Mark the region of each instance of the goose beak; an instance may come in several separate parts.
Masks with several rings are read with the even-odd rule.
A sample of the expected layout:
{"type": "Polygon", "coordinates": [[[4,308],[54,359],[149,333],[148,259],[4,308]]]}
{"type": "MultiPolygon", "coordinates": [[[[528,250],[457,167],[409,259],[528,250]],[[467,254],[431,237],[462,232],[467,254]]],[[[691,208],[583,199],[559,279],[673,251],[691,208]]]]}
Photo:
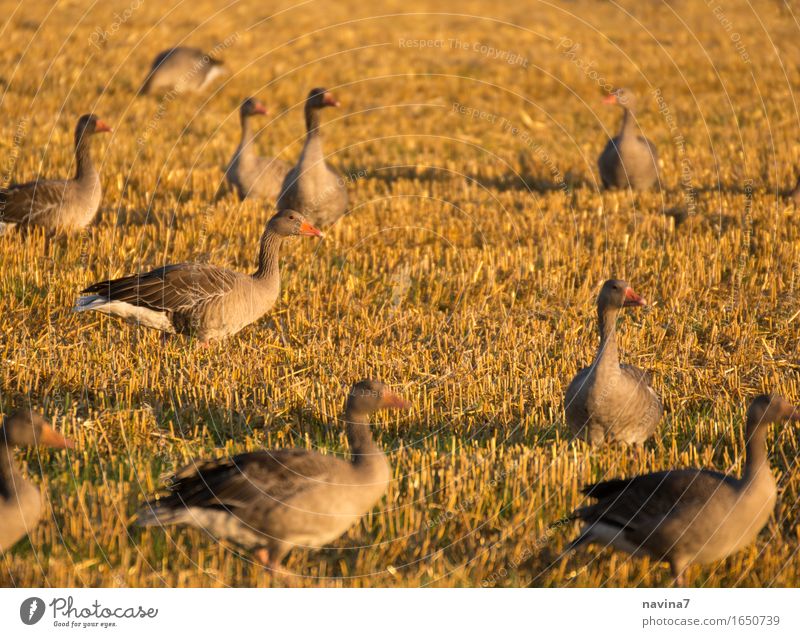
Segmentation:
{"type": "Polygon", "coordinates": [[[607,96],[602,100],[603,104],[609,105],[613,105],[618,103],[618,101],[617,94],[613,93],[607,96]]]}
{"type": "Polygon", "coordinates": [[[266,108],[263,104],[259,103],[256,103],[253,108],[253,112],[256,114],[266,115],[269,113],[268,112],[266,108]]]}
{"type": "Polygon", "coordinates": [[[392,392],[386,392],[381,401],[384,408],[402,409],[405,410],[411,408],[411,403],[400,396],[392,392]]]}
{"type": "Polygon", "coordinates": [[[97,120],[95,126],[95,132],[99,133],[100,132],[112,132],[112,128],[102,120],[97,120]]]}
{"type": "Polygon", "coordinates": [[[39,443],[57,449],[70,448],[74,448],[74,443],[57,432],[48,425],[42,425],[41,434],[39,438],[39,443]]]}
{"type": "Polygon", "coordinates": [[[322,99],[322,103],[324,106],[335,107],[339,107],[340,103],[331,92],[325,92],[322,99]]]}
{"type": "Polygon", "coordinates": [[[647,301],[640,296],[629,286],[625,291],[625,299],[623,305],[624,307],[641,306],[647,306],[647,301]]]}
{"type": "Polygon", "coordinates": [[[323,233],[318,229],[311,224],[306,221],[302,221],[300,226],[299,233],[302,236],[311,236],[322,237],[323,233]]]}

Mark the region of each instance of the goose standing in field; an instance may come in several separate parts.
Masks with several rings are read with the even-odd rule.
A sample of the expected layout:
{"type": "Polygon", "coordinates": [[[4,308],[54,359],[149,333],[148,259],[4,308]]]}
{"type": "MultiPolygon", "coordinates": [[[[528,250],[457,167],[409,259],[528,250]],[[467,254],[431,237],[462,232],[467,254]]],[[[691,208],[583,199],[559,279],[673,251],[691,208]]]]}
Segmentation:
{"type": "Polygon", "coordinates": [[[565,394],[565,411],[567,423],[574,435],[583,437],[592,445],[618,441],[630,444],[641,444],[652,435],[663,413],[661,401],[650,386],[647,373],[632,366],[619,363],[616,330],[617,317],[621,308],[643,306],[647,304],[626,282],[612,279],[605,282],[598,296],[597,307],[600,336],[600,345],[593,363],[579,372],[570,383],[565,394]]]}
{"type": "Polygon", "coordinates": [[[369,421],[371,414],[383,408],[407,409],[411,405],[378,381],[363,380],[352,387],[346,402],[344,416],[352,459],[348,460],[303,449],[283,449],[240,454],[232,457],[197,461],[180,470],[170,479],[165,496],[145,503],[139,510],[137,524],[143,526],[186,524],[200,528],[215,536],[229,539],[252,551],[260,563],[272,569],[278,569],[284,557],[294,547],[319,548],[341,536],[375,505],[384,494],[391,479],[391,470],[386,456],[372,438],[369,421]]]}
{"type": "Polygon", "coordinates": [[[90,146],[91,137],[100,132],[112,132],[109,126],[93,114],[85,114],[79,118],[74,131],[76,168],[75,178],[66,180],[47,180],[39,178],[33,181],[0,189],[0,222],[7,225],[40,226],[50,233],[82,230],[94,220],[102,199],[100,177],[91,159],[90,146]]]}
{"type": "Polygon", "coordinates": [[[766,448],[766,432],[769,424],[787,420],[800,420],[800,415],[795,407],[778,396],[760,395],[752,401],[747,411],[745,460],[742,478],[705,469],[671,470],[603,482],[586,487],[582,492],[598,502],[575,510],[571,518],[581,520],[584,525],[577,539],[572,542],[563,555],[584,544],[593,543],[616,548],[635,556],[640,555],[669,563],[677,585],[684,585],[684,570],[691,564],[701,564],[723,559],[750,544],[767,522],[776,502],[776,481],[770,469],[766,448]]]}
{"type": "Polygon", "coordinates": [[[149,95],[163,92],[174,91],[179,94],[189,92],[198,92],[203,90],[217,78],[225,73],[225,67],[223,62],[210,56],[199,49],[191,47],[175,47],[161,52],[156,57],[145,81],[139,91],[139,95],[149,95]]]}
{"type": "Polygon", "coordinates": [[[164,266],[150,272],[97,283],[83,290],[73,311],[94,310],[169,333],[193,335],[205,344],[212,339],[221,339],[234,334],[260,318],[275,305],[280,292],[279,249],[284,239],[293,236],[322,236],[321,232],[305,220],[300,213],[284,209],[269,220],[261,237],[257,269],[252,276],[207,264],[185,263],[164,266]]]}
{"type": "Polygon", "coordinates": [[[254,150],[255,135],[251,121],[252,117],[259,114],[266,115],[267,111],[263,104],[250,96],[240,106],[241,140],[226,170],[226,177],[229,184],[237,193],[240,199],[253,198],[274,199],[279,193],[284,179],[291,168],[288,163],[276,158],[259,157],[254,150]]]}
{"type": "Polygon", "coordinates": [[[648,190],[659,180],[658,165],[658,153],[653,143],[641,134],[635,116],[636,98],[628,89],[619,89],[604,99],[605,104],[617,104],[624,109],[622,124],[619,134],[608,142],[598,160],[598,165],[602,183],[605,188],[631,188],[635,190],[648,190]]]}
{"type": "Polygon", "coordinates": [[[307,131],[305,143],[298,162],[285,177],[277,203],[277,209],[291,208],[300,211],[320,226],[331,225],[344,215],[348,206],[348,195],[344,180],[327,164],[322,148],[322,136],[320,130],[320,111],[327,107],[338,107],[339,103],[333,95],[324,88],[315,88],[309,94],[304,108],[307,131]]]}
{"type": "Polygon", "coordinates": [[[19,410],[4,419],[0,432],[0,554],[11,549],[15,543],[27,535],[38,523],[41,517],[42,502],[39,487],[28,481],[16,464],[13,457],[13,447],[30,447],[38,444],[58,448],[72,448],[72,442],[66,439],[54,430],[40,414],[27,410],[19,410]]]}

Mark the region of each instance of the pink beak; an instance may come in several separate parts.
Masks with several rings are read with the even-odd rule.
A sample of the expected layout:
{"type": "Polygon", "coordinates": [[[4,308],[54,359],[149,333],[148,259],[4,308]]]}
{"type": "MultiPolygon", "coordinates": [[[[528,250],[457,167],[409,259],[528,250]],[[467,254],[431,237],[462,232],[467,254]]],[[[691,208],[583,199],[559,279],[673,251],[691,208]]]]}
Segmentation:
{"type": "Polygon", "coordinates": [[[629,286],[625,291],[625,300],[623,305],[626,307],[635,306],[646,306],[647,302],[640,296],[629,286]]]}
{"type": "Polygon", "coordinates": [[[412,404],[393,392],[385,392],[382,400],[382,404],[385,408],[406,409],[410,409],[412,404]]]}
{"type": "Polygon", "coordinates": [[[340,103],[331,92],[324,92],[322,101],[323,105],[331,107],[339,107],[340,103]]]}
{"type": "Polygon", "coordinates": [[[44,445],[54,448],[60,449],[67,448],[74,448],[74,443],[57,432],[48,425],[42,425],[41,434],[39,438],[39,442],[44,445]]]}
{"type": "Polygon", "coordinates": [[[314,226],[306,221],[303,221],[300,226],[300,235],[305,236],[311,236],[322,237],[323,233],[318,229],[314,226]]]}

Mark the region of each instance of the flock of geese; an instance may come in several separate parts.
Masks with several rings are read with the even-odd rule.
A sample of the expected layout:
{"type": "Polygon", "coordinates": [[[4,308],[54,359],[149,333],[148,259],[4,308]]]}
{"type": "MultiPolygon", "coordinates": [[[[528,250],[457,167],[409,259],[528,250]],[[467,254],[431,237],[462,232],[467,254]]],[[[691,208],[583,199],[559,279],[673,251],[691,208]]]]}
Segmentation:
{"type": "MultiPolygon", "coordinates": [[[[346,398],[343,415],[350,451],[350,461],[302,449],[265,450],[218,459],[198,459],[173,474],[163,491],[141,505],[136,519],[140,526],[185,525],[198,527],[246,548],[264,566],[277,571],[292,547],[319,548],[338,538],[376,505],[386,491],[391,478],[390,463],[371,435],[370,417],[380,409],[409,409],[412,405],[379,381],[365,380],[353,385],[346,398]]],[[[251,118],[266,113],[264,105],[255,98],[244,99],[240,107],[241,139],[224,176],[237,196],[277,201],[277,213],[268,220],[260,240],[256,271],[249,275],[201,263],[170,264],[145,273],[96,283],[83,290],[74,310],[96,311],[165,332],[193,336],[202,344],[229,337],[259,319],[275,305],[280,291],[279,250],[285,239],[296,236],[315,237],[348,212],[348,196],[343,180],[325,161],[319,127],[321,110],[340,105],[330,90],[314,88],[305,102],[306,141],[296,165],[256,155],[251,118]]],[[[686,567],[722,559],[751,543],[766,523],[776,502],[776,484],[765,449],[768,424],[800,419],[798,410],[779,396],[760,395],[751,402],[746,415],[746,455],[742,478],[705,469],[669,470],[589,485],[583,491],[593,502],[574,511],[567,519],[583,523],[580,532],[561,557],[590,542],[670,564],[676,584],[683,584],[686,567]]],[[[573,434],[592,446],[613,443],[640,445],[653,435],[663,414],[661,399],[651,387],[648,373],[619,361],[615,327],[621,310],[647,305],[627,282],[611,279],[603,285],[596,300],[600,341],[595,359],[572,379],[565,393],[565,418],[573,434]]],[[[80,116],[75,129],[76,174],[72,180],[37,180],[0,191],[0,220],[8,226],[41,227],[48,235],[76,231],[93,222],[102,198],[100,178],[91,158],[90,138],[112,129],[93,114],[80,116]]],[[[0,553],[9,550],[36,525],[41,515],[41,494],[14,462],[13,448],[39,444],[61,449],[73,446],[38,413],[24,408],[4,418],[0,434],[0,553]]],[[[634,114],[635,96],[621,88],[605,100],[624,108],[621,130],[604,149],[597,163],[604,187],[652,188],[659,180],[656,147],[640,134],[634,114]]],[[[202,90],[224,71],[223,64],[197,49],[178,47],[157,56],[139,94],[202,90]]]]}

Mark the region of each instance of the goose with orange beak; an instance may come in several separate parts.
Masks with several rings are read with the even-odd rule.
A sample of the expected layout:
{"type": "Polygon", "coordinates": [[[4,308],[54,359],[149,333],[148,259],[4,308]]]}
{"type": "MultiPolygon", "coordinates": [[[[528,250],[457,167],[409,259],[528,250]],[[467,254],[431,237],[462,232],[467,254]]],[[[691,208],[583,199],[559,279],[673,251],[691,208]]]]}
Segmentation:
{"type": "Polygon", "coordinates": [[[609,189],[618,188],[623,189],[630,188],[638,191],[651,189],[659,181],[658,164],[658,154],[654,144],[641,134],[636,118],[637,99],[629,89],[618,89],[603,100],[605,104],[620,106],[623,110],[623,118],[619,133],[607,143],[598,160],[598,167],[603,187],[609,189]]]}
{"type": "Polygon", "coordinates": [[[167,265],[149,272],[103,281],[87,287],[77,301],[73,311],[96,311],[164,332],[197,337],[202,344],[229,337],[259,319],[276,305],[280,290],[279,249],[285,239],[296,236],[321,237],[322,233],[295,210],[282,210],[269,220],[261,237],[256,271],[250,275],[203,263],[186,263],[167,265]]]}
{"type": "Polygon", "coordinates": [[[304,146],[297,164],[289,172],[285,177],[277,203],[277,209],[289,208],[299,210],[315,223],[323,227],[333,224],[346,213],[349,201],[345,180],[326,162],[322,146],[322,134],[320,128],[320,116],[323,109],[340,107],[340,102],[331,92],[323,88],[316,88],[311,90],[306,100],[304,110],[307,132],[304,146]]]}
{"type": "Polygon", "coordinates": [[[267,115],[267,109],[261,101],[251,97],[244,100],[240,107],[241,140],[226,170],[226,178],[229,184],[236,192],[241,200],[252,198],[259,198],[273,201],[279,193],[284,179],[291,167],[287,162],[273,157],[260,157],[255,150],[255,133],[252,119],[259,115],[267,115]]]}
{"type": "Polygon", "coordinates": [[[54,430],[50,425],[39,413],[28,410],[19,410],[4,419],[0,431],[0,554],[9,550],[38,524],[42,510],[41,493],[39,488],[28,480],[14,461],[13,450],[16,447],[48,446],[56,449],[73,448],[73,443],[54,430]]]}
{"type": "Polygon", "coordinates": [[[614,279],[604,282],[597,299],[597,307],[600,336],[600,343],[593,364],[579,371],[568,387],[565,396],[565,411],[567,423],[574,435],[584,438],[593,446],[607,442],[623,442],[629,444],[641,444],[653,434],[663,412],[661,401],[650,385],[649,374],[635,367],[619,362],[616,332],[617,317],[622,308],[647,306],[647,302],[624,281],[614,279]]]}
{"type": "Polygon", "coordinates": [[[708,469],[682,468],[601,482],[584,487],[583,492],[592,502],[574,511],[568,519],[580,520],[583,524],[580,534],[568,547],[561,557],[584,545],[591,544],[614,548],[635,556],[647,556],[654,560],[667,562],[671,568],[675,584],[681,586],[685,583],[685,571],[691,564],[703,564],[723,559],[752,543],[772,515],[777,500],[777,484],[769,463],[766,436],[771,424],[800,421],[800,410],[780,396],[763,394],[752,400],[747,411],[745,425],[745,460],[741,477],[708,469]]]}
{"type": "Polygon", "coordinates": [[[201,528],[213,537],[227,538],[251,551],[260,563],[273,570],[279,569],[284,558],[292,548],[319,548],[338,538],[372,509],[385,493],[391,478],[391,469],[385,454],[373,439],[370,428],[370,416],[381,409],[409,410],[411,404],[377,380],[363,380],[352,387],[346,400],[343,419],[345,425],[351,458],[347,459],[304,449],[284,449],[246,453],[227,458],[196,461],[180,470],[168,480],[167,492],[140,507],[137,522],[138,526],[188,525],[201,528]]]}
{"type": "Polygon", "coordinates": [[[14,225],[43,227],[49,234],[78,231],[90,225],[96,217],[102,198],[102,191],[99,173],[92,162],[90,141],[96,134],[112,132],[111,127],[93,114],[85,114],[79,118],[74,131],[76,173],[74,179],[60,180],[51,180],[40,178],[27,183],[12,185],[0,192],[0,223],[10,226],[14,225]]]}

